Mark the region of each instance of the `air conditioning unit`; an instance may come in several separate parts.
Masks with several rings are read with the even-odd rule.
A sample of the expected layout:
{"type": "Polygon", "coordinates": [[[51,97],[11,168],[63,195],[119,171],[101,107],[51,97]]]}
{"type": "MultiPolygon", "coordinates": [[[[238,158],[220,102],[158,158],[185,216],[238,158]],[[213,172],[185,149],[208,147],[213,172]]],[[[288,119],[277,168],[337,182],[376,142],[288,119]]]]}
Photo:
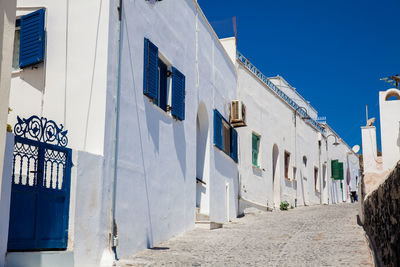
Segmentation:
{"type": "Polygon", "coordinates": [[[232,126],[237,127],[241,127],[246,126],[246,108],[242,101],[240,100],[234,100],[231,102],[230,109],[230,122],[232,126]]]}

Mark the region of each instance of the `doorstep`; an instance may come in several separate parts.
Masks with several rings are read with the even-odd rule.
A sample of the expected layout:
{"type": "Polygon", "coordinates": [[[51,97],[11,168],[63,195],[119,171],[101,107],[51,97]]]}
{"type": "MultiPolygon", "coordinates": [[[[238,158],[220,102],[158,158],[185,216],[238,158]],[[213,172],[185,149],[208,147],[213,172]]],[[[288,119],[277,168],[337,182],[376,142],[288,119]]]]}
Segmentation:
{"type": "Polygon", "coordinates": [[[223,227],[223,223],[219,223],[208,221],[197,221],[195,222],[195,226],[196,228],[207,229],[212,230],[221,228],[223,227]]]}
{"type": "Polygon", "coordinates": [[[61,267],[69,267],[74,266],[73,251],[39,251],[37,252],[8,252],[6,258],[6,267],[56,267],[54,266],[61,267]]]}

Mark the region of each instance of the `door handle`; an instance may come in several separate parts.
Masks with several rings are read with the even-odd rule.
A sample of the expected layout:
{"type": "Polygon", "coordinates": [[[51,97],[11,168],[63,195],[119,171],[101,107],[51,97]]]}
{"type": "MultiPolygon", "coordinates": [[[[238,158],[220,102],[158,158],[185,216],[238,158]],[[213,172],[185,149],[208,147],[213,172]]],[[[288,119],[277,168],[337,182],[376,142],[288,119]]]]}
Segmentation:
{"type": "Polygon", "coordinates": [[[30,171],[30,173],[43,173],[43,171],[42,170],[39,170],[35,171],[30,171]]]}

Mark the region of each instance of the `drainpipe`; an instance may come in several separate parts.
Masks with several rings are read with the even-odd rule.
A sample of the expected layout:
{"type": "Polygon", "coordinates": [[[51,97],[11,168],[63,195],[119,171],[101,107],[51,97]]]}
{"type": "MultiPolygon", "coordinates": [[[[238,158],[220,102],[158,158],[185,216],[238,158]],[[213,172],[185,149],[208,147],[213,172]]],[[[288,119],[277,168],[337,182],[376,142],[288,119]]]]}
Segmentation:
{"type": "Polygon", "coordinates": [[[120,102],[120,93],[121,87],[120,89],[121,54],[121,50],[122,42],[121,44],[122,34],[122,0],[119,0],[118,12],[119,18],[118,32],[119,32],[118,46],[117,55],[118,60],[117,69],[117,82],[116,95],[115,118],[114,145],[114,163],[113,167],[114,169],[113,176],[112,201],[112,205],[111,210],[112,216],[111,225],[112,223],[111,232],[112,230],[111,237],[111,247],[115,255],[115,260],[118,260],[117,253],[116,249],[118,245],[118,238],[115,209],[116,211],[116,200],[117,176],[118,153],[119,131],[119,124],[120,102]]]}

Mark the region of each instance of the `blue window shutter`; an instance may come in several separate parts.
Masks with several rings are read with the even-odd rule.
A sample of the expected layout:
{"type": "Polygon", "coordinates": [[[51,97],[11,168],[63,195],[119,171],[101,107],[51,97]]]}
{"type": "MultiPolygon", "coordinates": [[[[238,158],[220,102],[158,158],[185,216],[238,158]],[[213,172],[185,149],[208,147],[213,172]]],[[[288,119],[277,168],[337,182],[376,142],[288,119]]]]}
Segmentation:
{"type": "Polygon", "coordinates": [[[20,68],[21,68],[38,63],[44,60],[45,40],[45,9],[41,9],[34,12],[28,14],[21,17],[20,22],[20,47],[19,64],[20,68]]]}
{"type": "Polygon", "coordinates": [[[214,110],[214,143],[218,148],[222,150],[222,116],[215,108],[214,110]]]}
{"type": "Polygon", "coordinates": [[[173,67],[172,68],[173,75],[172,78],[172,115],[176,117],[181,120],[185,120],[185,77],[180,71],[173,67]]]}
{"type": "Polygon", "coordinates": [[[232,159],[236,162],[238,162],[238,140],[237,131],[233,128],[231,128],[231,155],[230,155],[232,159]]]}
{"type": "Polygon", "coordinates": [[[158,95],[158,48],[146,38],[144,40],[144,75],[143,79],[144,83],[143,88],[143,93],[149,97],[153,99],[157,99],[158,95]]]}

